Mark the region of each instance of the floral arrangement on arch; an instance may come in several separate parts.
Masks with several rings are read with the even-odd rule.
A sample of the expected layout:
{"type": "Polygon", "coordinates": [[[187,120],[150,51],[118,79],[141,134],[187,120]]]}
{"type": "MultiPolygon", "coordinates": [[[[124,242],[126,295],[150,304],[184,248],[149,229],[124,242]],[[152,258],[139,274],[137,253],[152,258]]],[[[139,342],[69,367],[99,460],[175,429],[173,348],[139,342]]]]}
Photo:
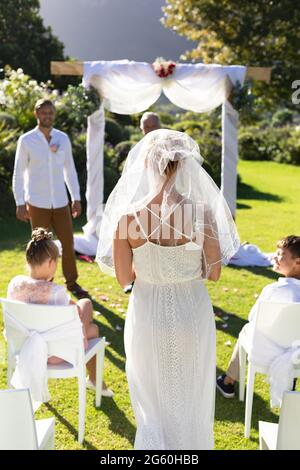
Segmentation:
{"type": "Polygon", "coordinates": [[[172,75],[175,69],[176,65],[173,61],[167,61],[163,58],[159,56],[152,64],[153,69],[156,74],[161,78],[165,78],[169,76],[170,75],[172,75]]]}

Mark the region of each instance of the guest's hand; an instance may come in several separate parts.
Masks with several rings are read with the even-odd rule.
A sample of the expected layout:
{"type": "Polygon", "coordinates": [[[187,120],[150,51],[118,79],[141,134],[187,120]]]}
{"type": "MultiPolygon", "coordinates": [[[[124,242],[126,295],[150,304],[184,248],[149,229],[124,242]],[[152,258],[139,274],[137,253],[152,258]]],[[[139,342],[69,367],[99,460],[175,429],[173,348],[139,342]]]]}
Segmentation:
{"type": "Polygon", "coordinates": [[[76,218],[80,216],[82,211],[81,205],[80,201],[73,201],[72,204],[72,214],[73,218],[76,218]]]}
{"type": "Polygon", "coordinates": [[[16,215],[17,219],[24,222],[28,222],[30,219],[29,213],[27,209],[26,205],[19,205],[21,206],[17,206],[16,211],[16,215]]]}

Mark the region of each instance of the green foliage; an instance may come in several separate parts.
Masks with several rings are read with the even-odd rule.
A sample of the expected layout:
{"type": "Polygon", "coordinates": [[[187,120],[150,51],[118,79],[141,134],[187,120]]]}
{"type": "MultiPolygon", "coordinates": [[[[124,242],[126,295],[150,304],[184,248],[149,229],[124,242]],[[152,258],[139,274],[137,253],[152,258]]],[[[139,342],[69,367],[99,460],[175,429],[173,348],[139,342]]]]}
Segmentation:
{"type": "Polygon", "coordinates": [[[81,201],[83,202],[83,207],[85,210],[85,202],[86,182],[87,178],[86,159],[86,132],[81,132],[83,133],[74,134],[72,138],[72,148],[75,166],[76,168],[79,181],[81,197],[81,201]]]}
{"type": "Polygon", "coordinates": [[[17,122],[15,118],[15,117],[8,113],[4,112],[0,112],[0,123],[4,123],[8,128],[13,128],[17,127],[17,122]]]}
{"type": "Polygon", "coordinates": [[[176,121],[176,116],[166,112],[158,112],[158,113],[162,127],[168,127],[173,125],[176,121]]]}
{"type": "Polygon", "coordinates": [[[120,124],[115,120],[108,117],[105,121],[105,137],[107,142],[113,145],[116,145],[124,140],[127,140],[129,136],[128,135],[127,130],[122,128],[120,124]]]}
{"type": "Polygon", "coordinates": [[[289,109],[285,108],[277,110],[272,117],[272,121],[271,122],[272,126],[277,127],[286,126],[284,125],[292,124],[294,117],[295,113],[289,109]]]}
{"type": "Polygon", "coordinates": [[[256,98],[252,92],[252,88],[253,84],[252,81],[247,81],[242,85],[238,81],[233,88],[230,99],[231,103],[235,110],[239,112],[239,120],[244,124],[249,124],[257,120],[257,105],[255,108],[255,98],[256,98]]]}
{"type": "Polygon", "coordinates": [[[239,158],[246,160],[270,160],[280,163],[288,163],[296,165],[300,165],[300,130],[291,126],[287,126],[279,128],[272,127],[262,128],[252,126],[243,128],[239,131],[239,158]]]}
{"type": "Polygon", "coordinates": [[[53,100],[57,99],[58,92],[52,90],[53,85],[50,81],[39,83],[28,75],[24,73],[22,69],[13,70],[8,66],[5,71],[5,79],[0,81],[0,110],[11,115],[15,120],[17,126],[25,132],[36,126],[36,120],[33,112],[36,101],[41,98],[48,98],[53,100]]]}
{"type": "Polygon", "coordinates": [[[0,215],[5,213],[6,214],[12,213],[14,209],[14,203],[11,191],[11,179],[13,171],[14,156],[16,148],[16,139],[17,131],[14,129],[10,129],[6,126],[5,122],[0,122],[0,197],[1,201],[0,208],[0,215]]]}
{"type": "Polygon", "coordinates": [[[221,133],[221,128],[220,115],[219,111],[215,111],[208,114],[200,114],[189,112],[181,115],[181,121],[172,126],[173,129],[186,133],[196,140],[199,146],[201,154],[204,159],[203,166],[219,187],[221,180],[221,144],[222,140],[221,133]]]}
{"type": "Polygon", "coordinates": [[[268,84],[256,81],[254,85],[254,94],[260,96],[265,105],[275,109],[278,105],[292,107],[291,94],[291,85],[300,75],[299,49],[300,29],[300,10],[296,8],[294,0],[287,0],[247,2],[241,0],[167,0],[164,9],[163,23],[167,27],[197,43],[196,47],[185,54],[182,58],[202,61],[206,63],[237,64],[256,66],[273,66],[271,83],[268,84]]]}
{"type": "Polygon", "coordinates": [[[50,67],[49,65],[51,60],[65,60],[63,52],[65,46],[54,36],[50,27],[45,27],[42,19],[39,14],[40,2],[37,0],[0,0],[0,68],[9,65],[14,68],[22,67],[25,72],[36,79],[45,81],[50,78],[50,67]]]}
{"type": "Polygon", "coordinates": [[[87,125],[87,117],[97,110],[98,110],[101,102],[98,94],[94,88],[87,89],[81,84],[77,86],[69,85],[67,89],[62,96],[58,97],[55,103],[56,105],[56,121],[55,125],[61,130],[71,135],[82,131],[87,125]]]}
{"type": "Polygon", "coordinates": [[[114,188],[120,176],[120,172],[119,172],[115,150],[110,144],[106,144],[104,148],[104,201],[105,203],[109,195],[114,188]]]}
{"type": "Polygon", "coordinates": [[[134,145],[136,143],[130,140],[125,140],[127,141],[123,141],[117,144],[115,148],[115,152],[117,157],[117,161],[116,164],[119,169],[120,167],[120,166],[126,159],[130,150],[134,145]]]}

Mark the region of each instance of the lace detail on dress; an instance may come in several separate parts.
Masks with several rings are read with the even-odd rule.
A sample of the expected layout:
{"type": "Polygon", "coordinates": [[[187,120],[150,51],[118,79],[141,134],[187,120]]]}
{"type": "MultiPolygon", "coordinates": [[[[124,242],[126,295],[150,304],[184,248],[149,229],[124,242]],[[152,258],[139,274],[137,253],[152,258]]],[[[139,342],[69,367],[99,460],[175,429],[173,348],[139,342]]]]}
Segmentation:
{"type": "MultiPolygon", "coordinates": [[[[161,359],[160,374],[161,392],[163,416],[165,416],[166,421],[164,428],[169,429],[177,429],[176,438],[175,442],[172,435],[172,442],[169,442],[169,435],[164,435],[167,448],[183,449],[183,443],[180,431],[180,415],[178,411],[180,407],[180,403],[184,393],[184,387],[182,373],[180,366],[178,344],[180,340],[178,333],[175,303],[175,284],[170,284],[160,288],[160,293],[164,290],[163,294],[160,298],[160,305],[164,315],[160,316],[160,321],[158,327],[167,333],[164,341],[160,341],[159,356],[161,359]]],[[[174,252],[172,257],[170,257],[166,266],[164,266],[167,275],[167,279],[174,282],[176,278],[176,272],[177,260],[174,252]]]]}
{"type": "Polygon", "coordinates": [[[27,303],[55,305],[68,305],[70,298],[64,286],[57,285],[53,282],[33,279],[28,276],[19,275],[11,280],[8,287],[7,298],[27,303]]]}
{"type": "Polygon", "coordinates": [[[163,437],[161,431],[157,426],[151,425],[143,425],[138,427],[135,438],[135,442],[134,446],[135,450],[145,450],[143,449],[152,450],[164,450],[163,441],[163,437]]]}

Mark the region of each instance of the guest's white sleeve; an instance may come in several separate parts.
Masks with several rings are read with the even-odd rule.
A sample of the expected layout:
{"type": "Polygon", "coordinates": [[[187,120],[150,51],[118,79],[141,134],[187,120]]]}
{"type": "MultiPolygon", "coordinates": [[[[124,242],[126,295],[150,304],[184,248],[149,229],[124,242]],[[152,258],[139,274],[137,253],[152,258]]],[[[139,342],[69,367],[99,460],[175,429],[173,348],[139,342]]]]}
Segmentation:
{"type": "Polygon", "coordinates": [[[69,305],[71,299],[65,287],[60,285],[53,284],[51,292],[51,298],[50,303],[54,305],[58,305],[65,306],[69,305]]]}
{"type": "Polygon", "coordinates": [[[78,178],[74,162],[72,153],[72,149],[70,140],[68,136],[66,136],[65,154],[64,171],[64,178],[69,191],[71,196],[72,201],[80,201],[80,189],[79,185],[78,178]]]}
{"type": "Polygon", "coordinates": [[[25,194],[24,196],[25,188],[25,173],[27,169],[29,161],[29,155],[28,150],[24,141],[23,137],[21,136],[18,141],[15,159],[13,176],[12,183],[13,192],[15,200],[17,206],[24,205],[25,203],[25,194]]]}

